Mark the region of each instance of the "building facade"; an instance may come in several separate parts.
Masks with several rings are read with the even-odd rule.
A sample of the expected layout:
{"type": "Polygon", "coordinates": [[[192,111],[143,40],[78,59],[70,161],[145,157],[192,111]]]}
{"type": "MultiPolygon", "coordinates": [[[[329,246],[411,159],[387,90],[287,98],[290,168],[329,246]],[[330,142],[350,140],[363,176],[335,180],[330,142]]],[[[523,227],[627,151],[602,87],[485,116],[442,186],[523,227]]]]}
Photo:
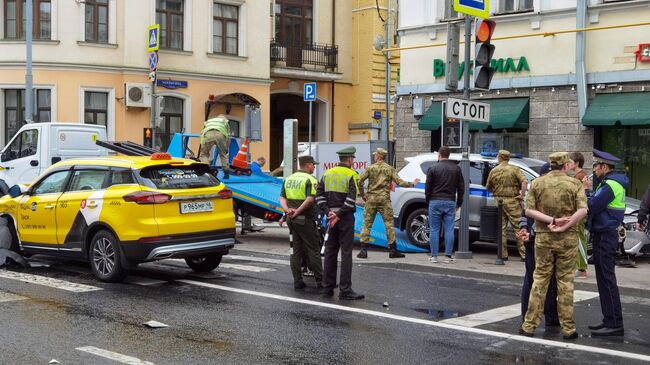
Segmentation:
{"type": "MultiPolygon", "coordinates": [[[[489,91],[471,91],[471,98],[491,103],[491,118],[489,124],[470,123],[470,152],[493,152],[501,148],[543,160],[553,151],[579,151],[586,155],[585,167],[591,168],[591,148],[605,149],[624,159],[624,167],[633,182],[627,195],[640,197],[650,180],[650,89],[650,58],[643,56],[650,47],[650,31],[647,20],[650,15],[650,0],[589,0],[584,2],[547,0],[498,0],[491,3],[491,17],[497,24],[492,43],[496,46],[492,65],[496,72],[489,91]]],[[[404,157],[435,150],[441,145],[440,127],[442,116],[442,101],[451,96],[462,96],[462,92],[451,93],[445,90],[445,68],[447,22],[462,21],[454,11],[450,1],[409,0],[400,2],[400,27],[398,31],[401,47],[430,45],[424,48],[402,49],[400,81],[397,87],[398,102],[396,144],[398,165],[402,166],[404,157]],[[413,107],[413,99],[422,99],[424,108],[421,112],[413,107]]],[[[464,47],[460,46],[460,60],[464,57],[464,47]]]]}

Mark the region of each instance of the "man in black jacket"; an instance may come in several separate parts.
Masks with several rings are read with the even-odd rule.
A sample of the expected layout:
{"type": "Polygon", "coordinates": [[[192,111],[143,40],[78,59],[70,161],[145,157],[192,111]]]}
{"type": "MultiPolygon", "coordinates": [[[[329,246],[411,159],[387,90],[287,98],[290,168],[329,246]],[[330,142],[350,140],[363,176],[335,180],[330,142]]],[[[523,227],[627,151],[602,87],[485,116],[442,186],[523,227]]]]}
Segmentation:
{"type": "Polygon", "coordinates": [[[434,263],[438,262],[437,258],[439,249],[440,229],[441,221],[444,225],[445,253],[446,256],[445,263],[451,263],[455,261],[452,255],[454,239],[454,225],[456,209],[462,206],[464,187],[463,177],[460,168],[455,161],[449,160],[450,150],[447,146],[442,146],[438,151],[438,163],[429,168],[427,172],[425,187],[425,198],[429,208],[430,245],[431,249],[431,256],[430,261],[434,263]]]}
{"type": "Polygon", "coordinates": [[[638,220],[636,227],[639,231],[640,230],[646,229],[646,232],[649,232],[648,227],[648,223],[650,223],[648,218],[650,218],[649,214],[650,208],[650,184],[644,194],[642,198],[639,211],[637,216],[638,220]]]}

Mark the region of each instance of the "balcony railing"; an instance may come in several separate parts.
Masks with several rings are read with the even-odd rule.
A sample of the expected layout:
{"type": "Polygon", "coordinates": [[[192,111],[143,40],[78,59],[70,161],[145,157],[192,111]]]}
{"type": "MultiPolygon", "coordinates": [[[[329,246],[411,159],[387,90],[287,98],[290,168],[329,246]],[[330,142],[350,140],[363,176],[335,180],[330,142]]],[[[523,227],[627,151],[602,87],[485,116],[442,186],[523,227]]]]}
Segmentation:
{"type": "Polygon", "coordinates": [[[286,67],[301,68],[305,68],[305,64],[317,67],[322,67],[328,70],[336,71],[338,64],[338,46],[334,45],[317,44],[313,43],[304,45],[291,43],[273,39],[270,46],[271,61],[275,63],[284,62],[286,67]]]}

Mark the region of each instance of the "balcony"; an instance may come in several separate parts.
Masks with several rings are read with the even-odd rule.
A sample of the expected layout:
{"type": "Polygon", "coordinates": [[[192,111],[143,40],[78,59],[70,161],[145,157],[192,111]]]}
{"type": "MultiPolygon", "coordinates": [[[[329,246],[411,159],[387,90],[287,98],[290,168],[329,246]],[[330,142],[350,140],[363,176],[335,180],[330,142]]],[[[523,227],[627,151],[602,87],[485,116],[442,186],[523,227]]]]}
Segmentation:
{"type": "Polygon", "coordinates": [[[338,68],[338,45],[315,44],[315,43],[303,45],[291,43],[273,39],[270,44],[271,73],[277,76],[294,77],[301,76],[324,80],[339,80],[341,75],[337,72],[338,68]]]}

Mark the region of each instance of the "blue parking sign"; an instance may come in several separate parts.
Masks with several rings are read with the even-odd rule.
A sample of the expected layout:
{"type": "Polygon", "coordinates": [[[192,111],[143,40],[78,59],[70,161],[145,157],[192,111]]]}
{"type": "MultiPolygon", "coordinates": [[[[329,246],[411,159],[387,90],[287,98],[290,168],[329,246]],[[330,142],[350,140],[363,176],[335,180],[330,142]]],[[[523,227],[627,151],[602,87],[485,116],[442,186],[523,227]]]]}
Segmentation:
{"type": "Polygon", "coordinates": [[[317,83],[314,82],[310,83],[305,83],[304,86],[304,101],[307,102],[315,101],[316,99],[316,84],[317,83]]]}

